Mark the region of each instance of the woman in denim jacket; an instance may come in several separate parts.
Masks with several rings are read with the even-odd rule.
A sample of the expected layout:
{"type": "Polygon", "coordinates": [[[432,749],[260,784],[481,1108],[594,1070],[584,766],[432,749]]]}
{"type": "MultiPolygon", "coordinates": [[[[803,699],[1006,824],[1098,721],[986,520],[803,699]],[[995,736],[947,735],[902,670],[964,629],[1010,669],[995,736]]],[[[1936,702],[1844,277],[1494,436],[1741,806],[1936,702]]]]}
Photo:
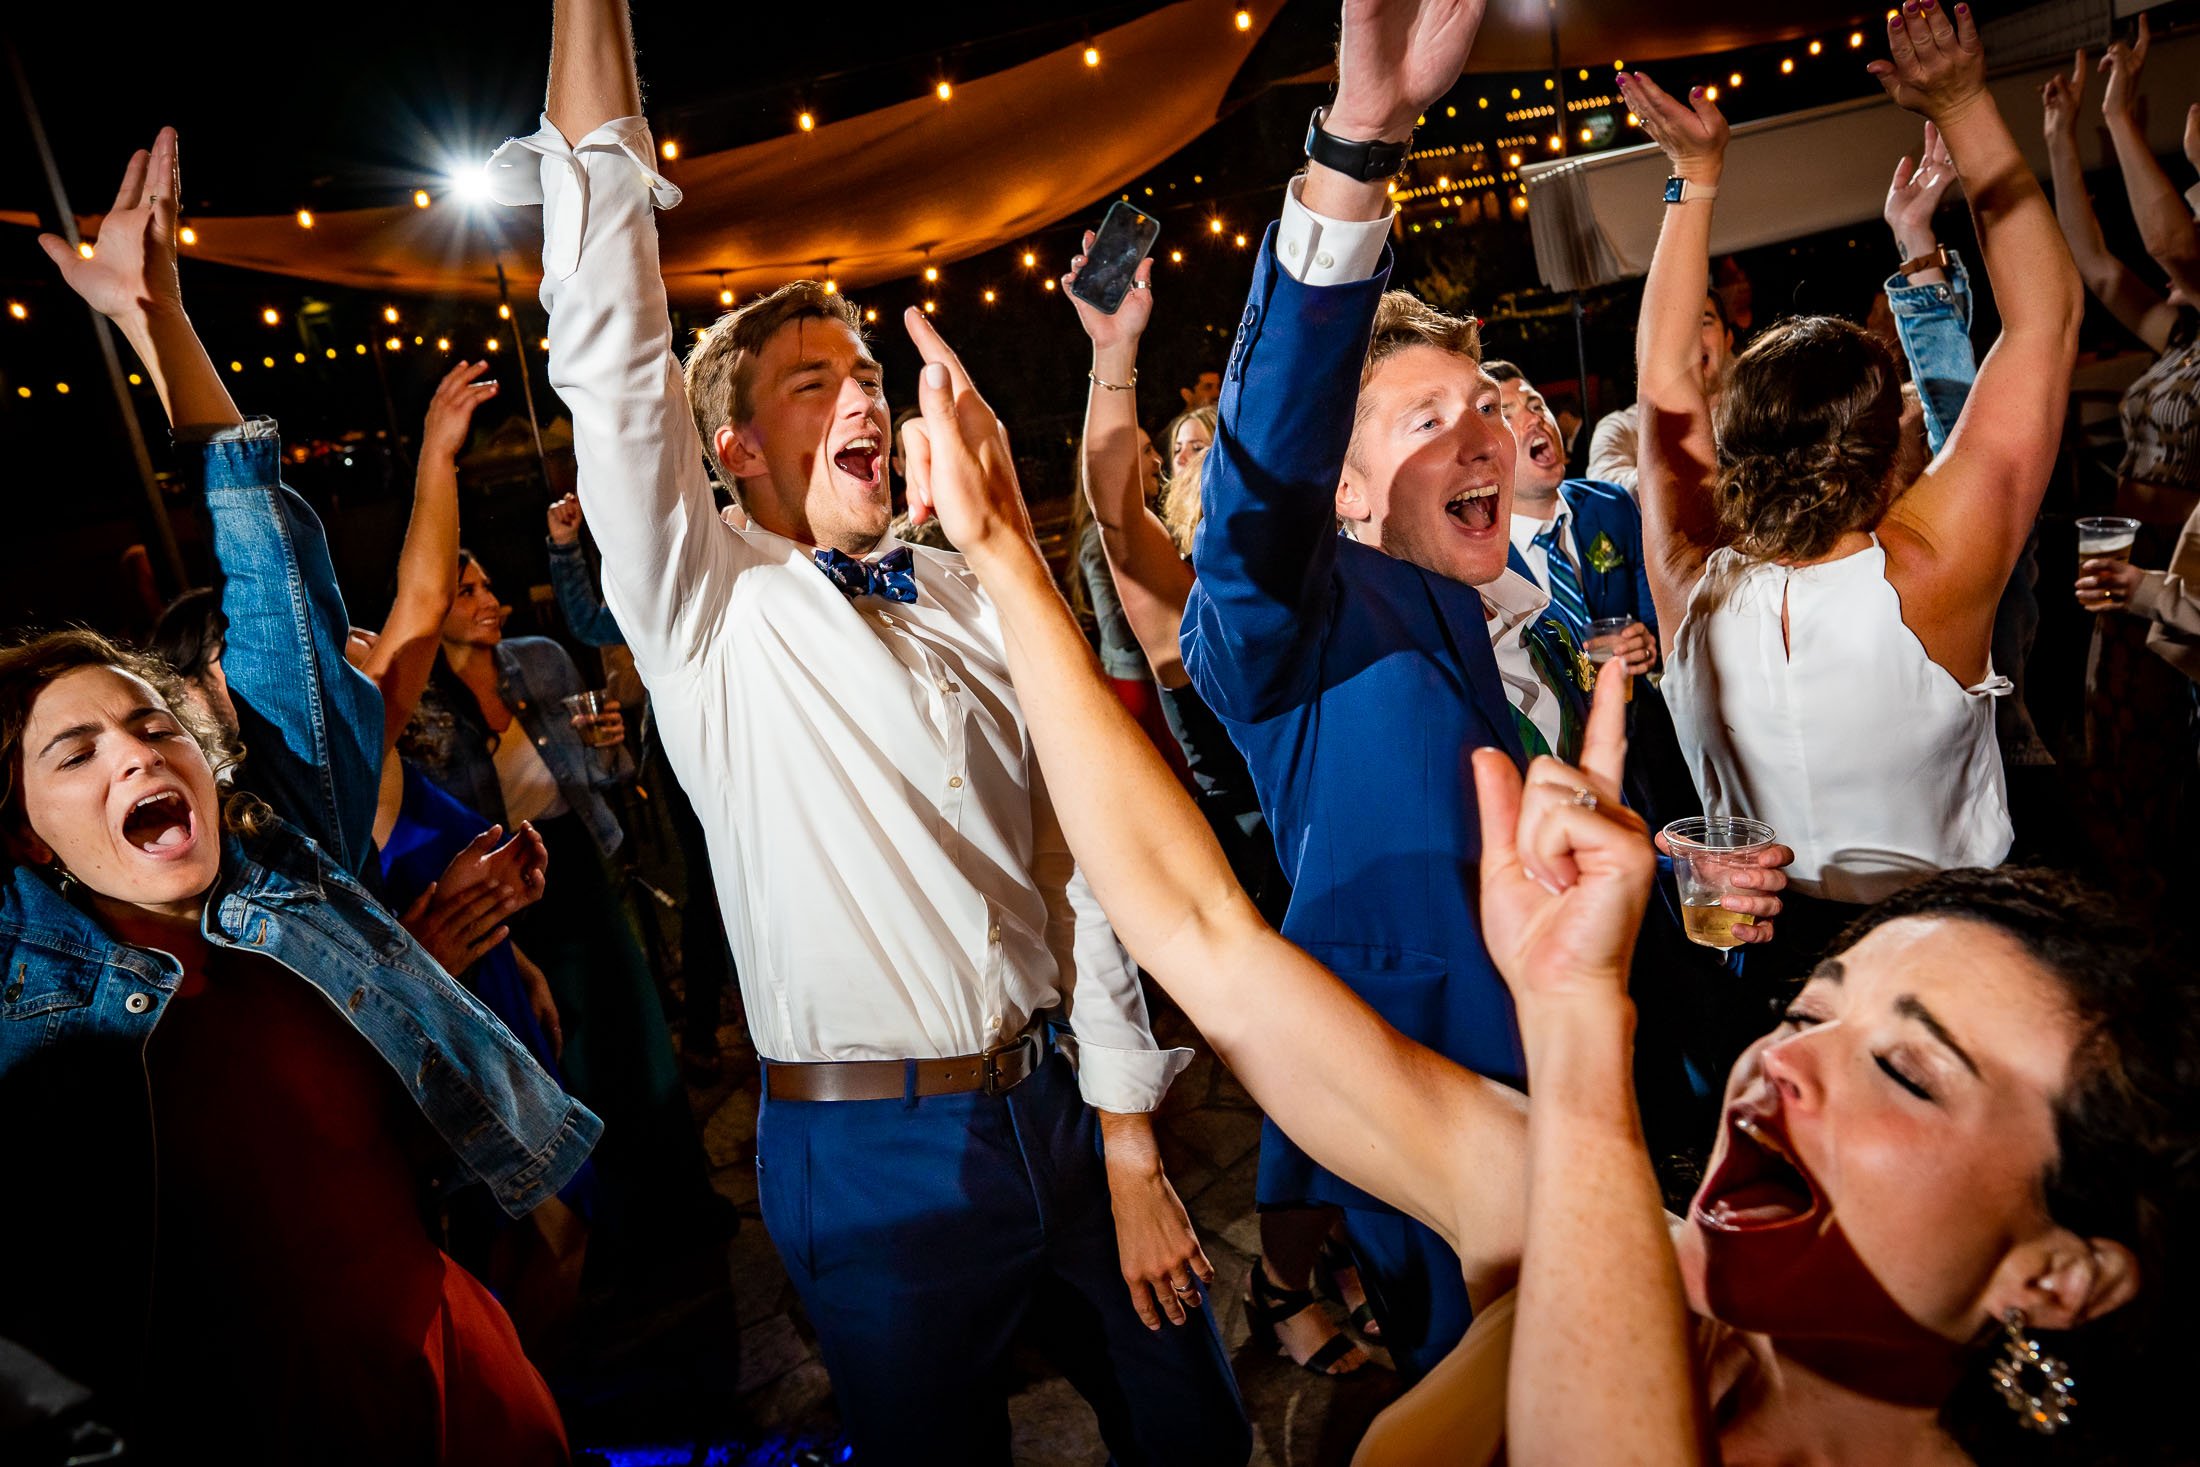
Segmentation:
{"type": "Polygon", "coordinates": [[[253,795],[225,794],[217,778],[234,756],[160,665],[83,631],[52,633],[0,652],[0,798],[10,860],[0,897],[0,1104],[13,1119],[0,1251],[15,1264],[0,1297],[0,1328],[106,1395],[137,1456],[233,1462],[562,1462],[567,1452],[556,1407],[493,1297],[438,1250],[423,1218],[430,1193],[478,1179],[515,1216],[553,1194],[583,1161],[602,1126],[556,1087],[508,1032],[428,958],[353,875],[370,858],[380,735],[379,694],[344,662],[345,617],[319,521],[281,482],[274,425],[241,420],[182,310],[173,259],[178,181],[174,132],[133,160],[91,260],[48,235],[41,242],[74,288],[132,341],[183,439],[208,439],[199,454],[229,627],[224,672],[252,710],[253,795]]]}

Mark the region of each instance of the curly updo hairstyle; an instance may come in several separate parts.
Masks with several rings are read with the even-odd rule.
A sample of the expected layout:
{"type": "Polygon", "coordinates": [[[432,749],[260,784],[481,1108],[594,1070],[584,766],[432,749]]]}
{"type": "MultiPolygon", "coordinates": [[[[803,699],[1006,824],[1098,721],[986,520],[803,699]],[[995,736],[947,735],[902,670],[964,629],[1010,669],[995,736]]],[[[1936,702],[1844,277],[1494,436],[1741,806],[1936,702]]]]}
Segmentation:
{"type": "Polygon", "coordinates": [[[1826,555],[1844,534],[1876,526],[1898,489],[1893,473],[1901,446],[1900,373],[1884,345],[1851,322],[1834,316],[1790,318],[1769,329],[1735,360],[1714,416],[1720,467],[1713,496],[1725,539],[1745,554],[1766,560],[1807,561],[1826,555]]]}

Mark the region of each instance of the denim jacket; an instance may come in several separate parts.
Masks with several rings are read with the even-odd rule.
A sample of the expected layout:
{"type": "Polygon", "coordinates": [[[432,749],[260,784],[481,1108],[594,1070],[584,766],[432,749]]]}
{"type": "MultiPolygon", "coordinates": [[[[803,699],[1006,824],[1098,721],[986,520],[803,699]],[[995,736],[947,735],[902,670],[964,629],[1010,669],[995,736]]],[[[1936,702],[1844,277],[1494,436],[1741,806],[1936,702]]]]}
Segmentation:
{"type": "Polygon", "coordinates": [[[1884,288],[1923,409],[1930,453],[1937,454],[1959,416],[1976,376],[1976,356],[1969,334],[1974,304],[1967,270],[1960,258],[1951,249],[1947,283],[1917,286],[1899,274],[1889,277],[1884,288]]]}
{"type": "Polygon", "coordinates": [[[564,546],[553,540],[546,540],[548,565],[559,608],[574,638],[591,647],[625,646],[625,638],[617,622],[602,597],[586,555],[578,540],[564,546]]]}
{"type": "MultiPolygon", "coordinates": [[[[563,698],[587,690],[578,669],[561,645],[545,637],[514,637],[498,642],[494,652],[499,695],[521,724],[553,776],[566,803],[587,828],[602,855],[609,859],[621,848],[625,834],[601,792],[633,777],[633,761],[623,746],[614,746],[609,755],[584,743],[562,707],[563,698]]],[[[496,741],[471,694],[452,687],[446,672],[430,684],[406,738],[405,752],[451,794],[497,823],[509,824],[494,759],[496,741]]]]}
{"type": "MultiPolygon", "coordinates": [[[[556,1191],[584,1161],[602,1123],[562,1091],[497,1020],[434,963],[352,874],[372,859],[382,719],[379,691],[344,661],[346,617],[321,526],[309,508],[279,481],[280,447],[272,421],[255,420],[196,451],[223,576],[222,606],[230,621],[223,669],[247,722],[252,788],[280,817],[255,838],[225,838],[223,864],[200,924],[209,943],[263,953],[314,986],[385,1061],[451,1155],[441,1182],[483,1181],[505,1211],[519,1216],[556,1191]]],[[[0,872],[0,1113],[17,1119],[11,1203],[0,1211],[0,1335],[18,1320],[56,1325],[99,1356],[128,1350],[140,1322],[156,1220],[143,1052],[182,975],[170,954],[121,943],[39,870],[18,864],[0,872]],[[52,1204],[97,1236],[124,1240],[119,1255],[44,1214],[52,1204]]]]}

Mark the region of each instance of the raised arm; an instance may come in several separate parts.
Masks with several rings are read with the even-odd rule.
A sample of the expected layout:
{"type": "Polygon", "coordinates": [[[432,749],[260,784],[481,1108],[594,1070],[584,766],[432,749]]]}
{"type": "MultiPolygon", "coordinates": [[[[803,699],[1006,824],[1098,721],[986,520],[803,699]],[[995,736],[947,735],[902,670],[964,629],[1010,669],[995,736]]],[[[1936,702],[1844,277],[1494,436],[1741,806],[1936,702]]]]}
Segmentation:
{"type": "Polygon", "coordinates": [[[1460,1251],[1475,1299],[1484,1302],[1507,1285],[1519,1254],[1525,1102],[1517,1092],[1477,1076],[1401,1036],[1317,963],[1265,927],[1200,816],[1103,680],[1035,545],[1000,426],[922,314],[910,312],[907,326],[928,364],[919,380],[924,419],[908,426],[911,502],[932,505],[999,607],[1010,669],[1041,763],[1052,775],[1052,806],[1084,873],[1133,958],[1167,988],[1268,1113],[1321,1164],[1430,1223],[1460,1251]]]}
{"type": "MultiPolygon", "coordinates": [[[[1079,255],[1061,282],[1093,347],[1082,451],[1084,484],[1122,610],[1161,686],[1180,687],[1188,680],[1181,659],[1179,631],[1194,578],[1164,525],[1148,506],[1140,445],[1135,383],[1138,346],[1151,314],[1151,259],[1141,262],[1134,286],[1113,315],[1102,313],[1069,291],[1086,257],[1079,255]]],[[[1089,250],[1094,236],[1087,230],[1083,246],[1089,250]]]]}
{"type": "Polygon", "coordinates": [[[460,525],[456,460],[466,438],[475,409],[496,394],[498,382],[479,380],[489,365],[485,361],[457,363],[443,378],[431,400],[419,446],[413,507],[399,558],[396,594],[381,631],[359,667],[376,682],[384,697],[383,752],[386,757],[410,719],[426,687],[438,648],[440,629],[455,595],[459,574],[460,525]]]}
{"type": "Polygon", "coordinates": [[[568,494],[551,504],[546,512],[548,565],[559,607],[574,638],[590,646],[623,646],[626,640],[615,618],[603,601],[580,541],[584,517],[577,495],[568,494]]]}
{"type": "Polygon", "coordinates": [[[736,542],[718,518],[674,349],[652,209],[677,204],[680,192],[657,172],[649,131],[638,114],[639,91],[624,0],[557,0],[545,126],[532,136],[508,142],[490,162],[490,179],[500,201],[543,203],[545,304],[549,312],[549,378],[573,417],[579,497],[602,553],[604,594],[646,678],[680,666],[704,643],[731,596],[736,542]]]}
{"type": "Polygon", "coordinates": [[[2189,295],[2200,295],[2200,225],[2150,148],[2135,112],[2138,81],[2150,47],[2149,17],[2140,14],[2136,39],[2129,47],[2120,41],[2110,46],[2099,64],[2107,79],[2102,98],[2102,113],[2145,249],[2168,276],[2171,284],[2189,295]]]}
{"type": "Polygon", "coordinates": [[[1985,85],[1985,59],[1970,9],[1913,9],[1889,21],[1891,59],[1870,67],[1897,104],[1929,117],[1947,144],[1974,214],[1985,268],[2002,318],[2002,333],[1981,363],[1976,381],[1946,445],[1921,478],[1897,499],[1880,528],[1889,553],[1889,576],[1904,600],[1904,620],[1943,666],[1983,672],[1993,610],[2032,527],[2057,454],[2084,302],[2081,283],[2047,201],[1985,85]]]}
{"type": "Polygon", "coordinates": [[[2043,130],[2047,147],[2057,223],[2085,286],[2123,325],[2155,353],[2165,350],[2175,319],[2175,309],[2108,250],[2084,180],[2075,131],[2086,82],[2087,54],[2080,48],[2069,76],[2054,75],[2042,86],[2043,130]]]}
{"type": "Polygon", "coordinates": [[[1729,126],[1702,88],[1694,88],[1685,104],[1669,96],[1643,73],[1620,76],[1620,90],[1685,185],[1683,198],[1666,206],[1643,297],[1636,341],[1639,409],[1637,486],[1643,513],[1645,562],[1665,654],[1684,617],[1687,598],[1719,537],[1711,490],[1717,463],[1710,410],[1699,362],[1701,325],[1709,282],[1709,243],[1714,198],[1722,176],[1729,126]]]}
{"type": "Polygon", "coordinates": [[[227,625],[224,669],[249,754],[250,787],[325,846],[341,867],[359,874],[377,859],[371,836],[380,763],[382,712],[379,691],[344,659],[349,624],[321,525],[305,502],[280,482],[280,442],[272,420],[242,421],[184,310],[174,255],[180,176],[176,133],[164,127],[151,150],[134,154],[91,258],[84,259],[51,234],[39,240],[71,288],[120,328],[145,365],[180,441],[202,440],[195,467],[205,489],[227,625]]]}
{"type": "MultiPolygon", "coordinates": [[[[1282,224],[1263,240],[1247,308],[1224,376],[1217,433],[1203,472],[1204,508],[1193,551],[1197,579],[1182,632],[1185,667],[1209,704],[1227,717],[1255,718],[1304,698],[1319,673],[1312,651],[1326,621],[1337,547],[1335,505],[1339,476],[1352,435],[1359,380],[1389,266],[1384,242],[1392,214],[1384,179],[1366,183],[1312,162],[1288,188],[1282,224]]],[[[1415,7],[1390,0],[1348,0],[1344,8],[1337,94],[1323,125],[1332,136],[1355,141],[1408,141],[1422,112],[1457,81],[1483,13],[1483,0],[1431,0],[1415,7]]]]}
{"type": "MultiPolygon", "coordinates": [[[[1889,277],[1886,287],[1891,314],[1923,408],[1929,454],[1938,452],[1959,415],[1977,374],[1976,357],[1969,338],[1972,304],[1967,271],[1958,259],[1946,270],[1934,263],[1889,277]]],[[[1928,122],[1919,158],[1899,160],[1882,210],[1903,263],[1938,257],[1941,248],[1933,218],[1946,192],[1956,179],[1955,165],[1936,129],[1928,122]]]]}

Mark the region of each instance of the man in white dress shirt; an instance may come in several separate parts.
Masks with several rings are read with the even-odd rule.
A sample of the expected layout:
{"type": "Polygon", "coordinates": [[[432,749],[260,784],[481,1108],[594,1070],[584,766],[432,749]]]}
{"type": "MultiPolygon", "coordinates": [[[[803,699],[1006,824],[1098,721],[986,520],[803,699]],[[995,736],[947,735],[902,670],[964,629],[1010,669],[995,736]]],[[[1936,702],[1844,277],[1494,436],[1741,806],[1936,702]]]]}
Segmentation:
{"type": "Polygon", "coordinates": [[[764,1078],[757,1161],[764,1219],[813,1320],[846,1424],[866,1461],[1006,1462],[1010,1432],[998,1372],[1013,1333],[1031,1325],[1093,1407],[1119,1462],[1242,1463],[1251,1437],[1201,1284],[1212,1273],[1156,1154],[1150,1115],[1190,1051],[1156,1049],[1135,973],[1077,873],[1039,781],[991,605],[957,556],[892,541],[883,378],[843,299],[810,282],[788,287],[722,320],[694,351],[685,388],[673,348],[651,207],[677,204],[641,116],[624,0],[558,0],[547,109],[540,131],[501,148],[489,170],[500,200],[542,203],[551,379],[573,415],[580,497],[603,553],[603,589],[651,692],[666,751],[700,818],[764,1078]],[[742,502],[746,528],[718,517],[699,445],[742,502]]]}

